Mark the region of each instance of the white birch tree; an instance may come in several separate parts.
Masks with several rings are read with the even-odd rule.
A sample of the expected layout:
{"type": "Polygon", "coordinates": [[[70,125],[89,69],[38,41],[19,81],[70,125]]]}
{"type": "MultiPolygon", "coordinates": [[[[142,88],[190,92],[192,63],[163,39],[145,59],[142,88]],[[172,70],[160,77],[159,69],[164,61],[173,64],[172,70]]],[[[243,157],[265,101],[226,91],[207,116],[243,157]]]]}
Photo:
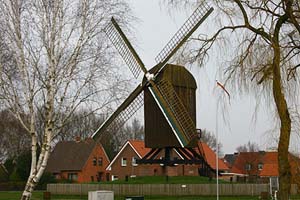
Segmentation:
{"type": "Polygon", "coordinates": [[[32,158],[30,175],[23,193],[21,199],[30,199],[33,191],[44,171],[51,151],[51,141],[69,119],[73,112],[84,106],[98,111],[122,96],[122,82],[112,64],[113,56],[102,34],[102,30],[111,15],[120,19],[121,24],[127,23],[130,11],[128,5],[122,0],[6,0],[0,0],[1,37],[7,48],[6,52],[11,56],[9,61],[1,59],[0,72],[0,93],[1,105],[8,109],[20,122],[31,138],[31,146],[32,158]],[[42,135],[42,141],[38,145],[37,124],[36,116],[40,116],[43,120],[43,131],[39,130],[42,135]],[[41,153],[37,159],[37,145],[41,146],[41,153]]]}

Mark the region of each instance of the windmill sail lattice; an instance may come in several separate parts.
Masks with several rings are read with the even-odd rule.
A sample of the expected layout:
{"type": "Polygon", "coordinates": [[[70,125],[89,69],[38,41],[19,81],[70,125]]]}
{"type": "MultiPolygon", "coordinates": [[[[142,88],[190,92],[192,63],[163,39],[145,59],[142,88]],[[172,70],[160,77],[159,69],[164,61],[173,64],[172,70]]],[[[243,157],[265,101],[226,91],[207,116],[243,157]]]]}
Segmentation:
{"type": "Polygon", "coordinates": [[[128,40],[123,32],[114,19],[115,18],[112,18],[110,23],[106,26],[105,31],[105,32],[107,36],[113,44],[120,54],[123,59],[130,69],[133,74],[135,78],[137,78],[142,70],[146,73],[146,68],[145,68],[143,63],[128,40]]]}
{"type": "Polygon", "coordinates": [[[113,132],[117,130],[124,125],[127,120],[131,118],[131,116],[135,114],[143,105],[144,104],[143,91],[143,85],[138,85],[136,88],[127,98],[107,120],[96,130],[92,136],[95,139],[99,139],[101,135],[101,133],[106,132],[113,132]]]}
{"type": "Polygon", "coordinates": [[[180,127],[183,132],[184,137],[186,141],[191,141],[197,135],[196,130],[195,124],[194,123],[186,109],[182,102],[178,96],[170,82],[166,79],[162,79],[158,82],[157,86],[160,92],[167,103],[168,106],[179,124],[180,127]]]}
{"type": "Polygon", "coordinates": [[[143,93],[141,93],[129,104],[130,105],[123,110],[119,114],[115,119],[107,128],[108,131],[112,131],[113,132],[119,130],[131,117],[132,116],[143,106],[144,102],[143,93]]]}
{"type": "Polygon", "coordinates": [[[143,98],[142,91],[149,91],[145,88],[148,88],[151,94],[149,98],[156,103],[155,105],[159,107],[161,116],[167,120],[168,124],[166,126],[172,135],[171,135],[174,140],[170,146],[174,146],[179,142],[181,147],[189,146],[197,136],[195,124],[186,108],[179,97],[177,95],[175,90],[170,82],[160,75],[168,61],[199,26],[214,10],[204,3],[196,9],[183,25],[176,33],[159,54],[156,58],[157,65],[148,71],[138,55],[121,29],[113,17],[108,25],[107,25],[104,31],[108,37],[120,54],[122,58],[128,66],[136,79],[143,70],[145,79],[143,81],[116,110],[99,128],[93,135],[93,138],[98,138],[101,133],[107,130],[118,129],[142,106],[145,101],[143,98]]]}
{"type": "Polygon", "coordinates": [[[158,63],[162,63],[164,65],[176,52],[182,45],[190,36],[201,24],[211,13],[213,10],[213,8],[210,8],[207,4],[203,3],[198,7],[175,34],[172,38],[161,51],[154,60],[158,63]]]}

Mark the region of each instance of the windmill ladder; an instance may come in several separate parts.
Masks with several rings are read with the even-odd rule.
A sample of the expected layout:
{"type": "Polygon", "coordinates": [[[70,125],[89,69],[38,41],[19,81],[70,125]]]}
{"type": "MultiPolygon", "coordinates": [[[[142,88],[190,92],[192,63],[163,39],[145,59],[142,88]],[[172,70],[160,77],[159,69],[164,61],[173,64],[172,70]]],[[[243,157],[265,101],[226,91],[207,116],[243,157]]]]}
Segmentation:
{"type": "Polygon", "coordinates": [[[176,119],[184,133],[183,133],[189,143],[196,135],[196,131],[194,123],[191,118],[185,107],[180,99],[169,81],[165,79],[161,79],[158,84],[158,88],[166,101],[169,107],[173,113],[176,119]]]}

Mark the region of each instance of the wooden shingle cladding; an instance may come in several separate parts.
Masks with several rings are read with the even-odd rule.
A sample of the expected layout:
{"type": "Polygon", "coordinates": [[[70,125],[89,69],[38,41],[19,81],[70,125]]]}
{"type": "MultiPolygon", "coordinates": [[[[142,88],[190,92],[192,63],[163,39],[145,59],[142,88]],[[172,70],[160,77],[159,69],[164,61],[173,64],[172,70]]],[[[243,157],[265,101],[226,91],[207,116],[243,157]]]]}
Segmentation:
{"type": "Polygon", "coordinates": [[[102,145],[98,143],[91,139],[88,139],[84,141],[63,141],[58,143],[55,147],[49,159],[46,171],[54,174],[57,179],[71,179],[75,182],[79,182],[80,183],[85,182],[102,181],[106,181],[107,171],[105,170],[109,163],[108,157],[102,145]]]}

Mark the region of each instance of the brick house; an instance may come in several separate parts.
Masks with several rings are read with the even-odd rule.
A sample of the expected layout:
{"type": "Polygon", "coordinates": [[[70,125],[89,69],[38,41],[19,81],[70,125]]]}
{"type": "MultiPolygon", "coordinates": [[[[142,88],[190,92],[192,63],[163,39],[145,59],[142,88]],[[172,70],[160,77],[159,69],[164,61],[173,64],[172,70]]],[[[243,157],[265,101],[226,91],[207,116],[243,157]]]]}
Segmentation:
{"type": "Polygon", "coordinates": [[[57,180],[70,180],[74,182],[80,183],[87,182],[93,182],[108,181],[109,175],[105,169],[109,164],[109,159],[102,145],[98,143],[91,139],[87,139],[83,141],[62,141],[57,144],[51,154],[45,171],[51,173],[55,176],[57,180]]]}
{"type": "MultiPolygon", "coordinates": [[[[261,182],[270,183],[274,188],[278,188],[278,175],[279,177],[278,168],[278,152],[276,151],[269,152],[263,151],[257,152],[242,152],[234,154],[235,156],[234,163],[227,162],[230,166],[230,173],[234,176],[236,181],[254,182],[261,182]]],[[[291,166],[292,182],[293,183],[299,184],[300,180],[300,159],[289,152],[289,161],[291,166]]],[[[226,155],[225,158],[226,160],[226,155]]]]}
{"type": "MultiPolygon", "coordinates": [[[[202,142],[200,143],[199,141],[198,146],[202,145],[201,146],[201,148],[198,148],[203,150],[203,154],[206,160],[211,167],[212,169],[216,170],[217,167],[216,162],[216,154],[206,143],[202,142]]],[[[223,159],[218,158],[218,166],[219,170],[221,173],[228,172],[229,170],[228,166],[225,163],[223,159]]]]}
{"type": "MultiPolygon", "coordinates": [[[[165,166],[158,164],[136,164],[136,159],[140,159],[148,153],[151,149],[145,147],[145,143],[143,141],[135,140],[128,140],[122,147],[118,153],[113,159],[107,168],[108,171],[110,171],[111,176],[110,180],[116,180],[118,179],[123,180],[127,177],[144,176],[166,176],[164,175],[173,176],[199,176],[199,170],[197,165],[184,165],[182,164],[174,166],[165,166]]],[[[202,144],[202,152],[203,150],[207,161],[213,169],[216,169],[216,155],[206,144],[202,144]]],[[[222,160],[219,160],[219,167],[220,171],[224,170],[228,170],[228,168],[222,160]]],[[[183,159],[175,150],[170,152],[172,158],[183,159]]],[[[157,157],[162,157],[163,155],[158,154],[157,157]]]]}

